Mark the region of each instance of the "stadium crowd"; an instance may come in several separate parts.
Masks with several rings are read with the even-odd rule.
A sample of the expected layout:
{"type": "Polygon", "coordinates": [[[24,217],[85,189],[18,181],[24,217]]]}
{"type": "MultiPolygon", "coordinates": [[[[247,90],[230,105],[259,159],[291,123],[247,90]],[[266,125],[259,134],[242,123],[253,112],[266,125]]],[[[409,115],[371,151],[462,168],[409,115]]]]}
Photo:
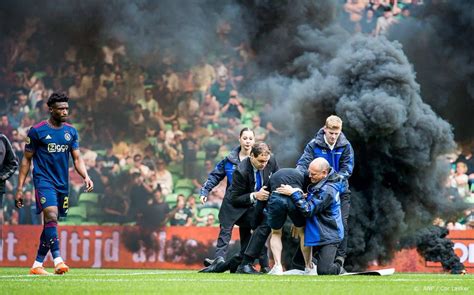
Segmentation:
{"type": "MultiPolygon", "coordinates": [[[[82,180],[71,168],[70,212],[65,224],[117,224],[138,223],[150,216],[165,215],[169,217],[160,225],[197,226],[218,226],[217,214],[224,195],[225,180],[211,192],[205,205],[197,204],[199,190],[216,163],[222,159],[236,145],[240,130],[244,127],[253,129],[257,141],[275,142],[280,133],[279,128],[266,114],[272,103],[268,98],[254,97],[245,91],[245,84],[253,79],[253,53],[249,45],[239,39],[230,22],[222,22],[216,25],[217,43],[214,51],[202,56],[192,65],[183,65],[170,49],[157,46],[156,51],[139,60],[130,56],[125,45],[114,39],[108,39],[98,51],[75,44],[53,44],[54,40],[44,28],[41,18],[26,18],[16,30],[0,40],[0,98],[0,131],[9,138],[17,156],[21,158],[27,133],[30,127],[47,118],[49,113],[46,101],[53,91],[67,93],[70,98],[70,121],[79,130],[81,150],[90,176],[95,185],[94,193],[83,193],[82,180]]],[[[347,0],[343,7],[344,20],[354,31],[376,36],[385,34],[390,26],[410,17],[412,11],[424,2],[419,0],[347,0]]],[[[453,159],[453,171],[446,184],[447,196],[466,198],[473,202],[474,178],[473,142],[469,142],[453,159]]],[[[6,181],[6,192],[3,204],[4,224],[38,224],[42,222],[35,213],[34,190],[30,175],[25,186],[25,207],[21,210],[15,209],[14,198],[17,176],[6,181]]],[[[474,211],[467,211],[464,220],[438,221],[450,228],[462,229],[474,224],[474,211]]]]}

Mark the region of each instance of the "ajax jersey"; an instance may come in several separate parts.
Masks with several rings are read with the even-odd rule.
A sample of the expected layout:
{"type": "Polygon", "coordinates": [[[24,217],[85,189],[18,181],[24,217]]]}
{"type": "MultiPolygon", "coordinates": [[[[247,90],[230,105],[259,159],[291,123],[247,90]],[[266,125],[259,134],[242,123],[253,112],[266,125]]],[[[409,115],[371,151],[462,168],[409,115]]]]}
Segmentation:
{"type": "Polygon", "coordinates": [[[65,123],[60,127],[57,128],[50,125],[46,120],[30,128],[26,142],[25,150],[34,153],[33,158],[33,180],[35,188],[53,188],[60,192],[64,193],[68,193],[68,187],[69,173],[68,173],[70,153],[74,150],[79,148],[77,131],[72,125],[65,123]]]}

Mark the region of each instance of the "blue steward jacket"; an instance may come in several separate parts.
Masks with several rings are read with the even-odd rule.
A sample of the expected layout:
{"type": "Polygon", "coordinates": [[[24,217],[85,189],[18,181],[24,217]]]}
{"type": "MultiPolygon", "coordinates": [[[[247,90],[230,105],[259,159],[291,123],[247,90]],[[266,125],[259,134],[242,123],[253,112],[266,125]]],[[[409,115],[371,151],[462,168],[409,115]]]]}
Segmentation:
{"type": "Polygon", "coordinates": [[[310,184],[308,188],[308,195],[305,199],[301,190],[292,194],[291,197],[299,211],[306,217],[305,236],[305,246],[321,246],[331,244],[336,244],[342,241],[344,237],[344,229],[342,220],[340,196],[347,190],[347,182],[337,176],[332,168],[327,177],[316,184],[310,184]]]}
{"type": "Polygon", "coordinates": [[[213,171],[209,173],[208,178],[201,188],[200,193],[201,196],[205,196],[207,197],[214,187],[215,187],[227,176],[227,185],[226,190],[228,189],[232,181],[232,175],[234,171],[240,162],[239,155],[241,149],[240,145],[231,151],[228,156],[227,156],[216,165],[213,171]]]}

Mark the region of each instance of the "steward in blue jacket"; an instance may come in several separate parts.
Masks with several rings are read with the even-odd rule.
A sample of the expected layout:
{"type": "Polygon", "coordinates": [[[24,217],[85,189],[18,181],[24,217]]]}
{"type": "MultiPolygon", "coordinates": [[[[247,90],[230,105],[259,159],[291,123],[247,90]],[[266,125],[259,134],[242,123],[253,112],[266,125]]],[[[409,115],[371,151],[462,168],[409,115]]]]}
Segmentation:
{"type": "MultiPolygon", "coordinates": [[[[354,152],[350,143],[342,132],[342,121],[338,116],[332,115],[326,119],[324,127],[319,130],[314,137],[306,146],[302,155],[297,163],[297,169],[306,174],[309,165],[312,160],[319,157],[326,159],[339,178],[345,180],[347,187],[349,187],[348,180],[352,174],[354,166],[354,152]]],[[[348,230],[348,221],[350,209],[350,191],[348,188],[341,196],[341,209],[344,227],[344,238],[339,246],[336,258],[336,262],[343,265],[347,254],[348,230]]]]}

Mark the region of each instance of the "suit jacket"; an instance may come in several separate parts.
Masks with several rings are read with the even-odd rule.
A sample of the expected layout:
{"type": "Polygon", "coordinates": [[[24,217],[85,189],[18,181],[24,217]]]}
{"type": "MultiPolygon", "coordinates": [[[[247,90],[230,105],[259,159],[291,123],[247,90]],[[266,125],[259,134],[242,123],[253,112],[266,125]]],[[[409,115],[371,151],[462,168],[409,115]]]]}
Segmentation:
{"type": "MultiPolygon", "coordinates": [[[[253,167],[249,158],[244,159],[233,173],[232,182],[224,197],[224,199],[219,214],[219,220],[222,226],[226,227],[231,226],[237,222],[248,210],[255,211],[255,213],[249,212],[255,219],[249,221],[249,224],[255,224],[256,220],[261,218],[266,202],[257,201],[257,203],[252,203],[250,199],[250,194],[255,192],[255,177],[253,167]]],[[[279,169],[278,165],[274,156],[272,155],[267,165],[263,170],[262,177],[262,186],[265,186],[269,187],[269,180],[271,175],[279,169]]]]}

